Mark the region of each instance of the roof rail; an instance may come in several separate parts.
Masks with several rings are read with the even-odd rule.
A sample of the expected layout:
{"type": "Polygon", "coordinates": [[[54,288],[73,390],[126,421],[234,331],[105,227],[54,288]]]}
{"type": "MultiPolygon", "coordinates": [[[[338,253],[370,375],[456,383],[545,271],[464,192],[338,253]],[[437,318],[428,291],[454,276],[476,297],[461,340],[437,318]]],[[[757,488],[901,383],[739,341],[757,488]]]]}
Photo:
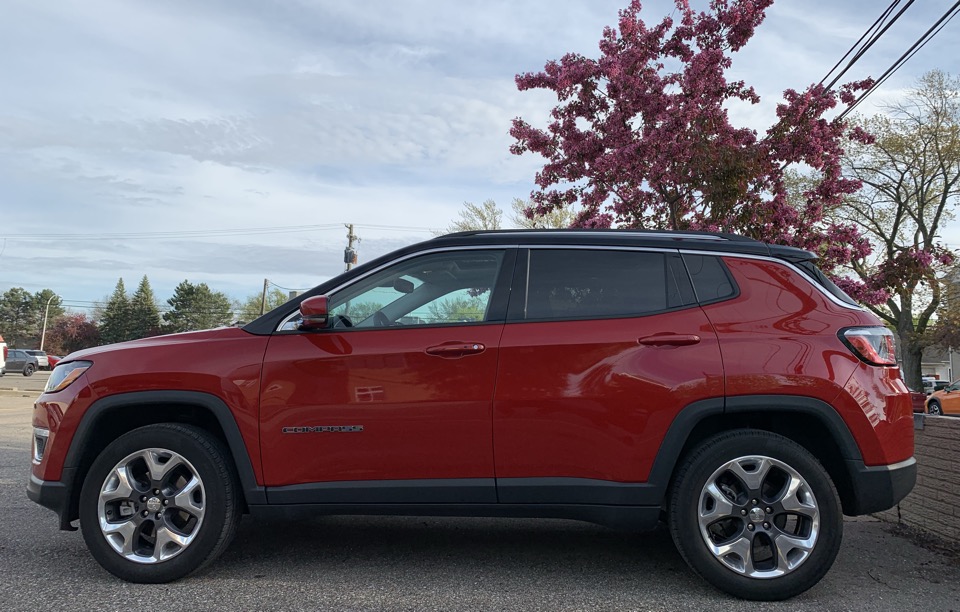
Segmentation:
{"type": "Polygon", "coordinates": [[[439,236],[435,238],[446,238],[489,235],[541,235],[553,233],[559,234],[598,235],[621,235],[668,240],[695,240],[718,241],[758,242],[752,238],[728,233],[697,231],[625,229],[563,228],[565,229],[517,229],[495,230],[476,230],[457,232],[439,236]]]}

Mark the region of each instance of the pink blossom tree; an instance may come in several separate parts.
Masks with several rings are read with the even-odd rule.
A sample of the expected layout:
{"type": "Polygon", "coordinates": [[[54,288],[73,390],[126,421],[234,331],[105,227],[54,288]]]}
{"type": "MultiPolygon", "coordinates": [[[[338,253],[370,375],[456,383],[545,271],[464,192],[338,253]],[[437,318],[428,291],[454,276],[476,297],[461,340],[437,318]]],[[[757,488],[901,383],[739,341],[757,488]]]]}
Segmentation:
{"type": "MultiPolygon", "coordinates": [[[[742,81],[728,81],[725,75],[731,64],[730,55],[747,44],[773,0],[711,0],[709,12],[695,12],[686,0],[675,0],[677,18],[667,17],[651,27],[640,18],[641,1],[634,0],[619,15],[619,28],[605,27],[596,60],[575,53],[547,63],[543,71],[516,76],[519,90],[540,89],[554,91],[559,101],[546,128],[534,127],[521,118],[514,119],[510,132],[515,139],[510,151],[518,155],[530,152],[543,156],[546,162],[535,178],[537,188],[531,195],[530,214],[543,214],[578,203],[582,207],[574,226],[727,231],[816,251],[827,270],[868,254],[871,246],[850,223],[827,222],[824,214],[860,188],[860,182],[843,177],[841,162],[845,138],[868,144],[870,136],[862,129],[848,129],[844,120],[823,118],[837,103],[850,104],[869,81],[846,84],[835,91],[814,84],[801,91],[787,90],[777,109],[777,121],[762,136],[752,129],[731,125],[726,106],[732,101],[758,104],[759,96],[742,81]],[[793,163],[804,170],[806,188],[789,198],[787,167],[793,163]]],[[[867,292],[860,282],[847,284],[863,298],[882,300],[887,294],[867,292]]]]}

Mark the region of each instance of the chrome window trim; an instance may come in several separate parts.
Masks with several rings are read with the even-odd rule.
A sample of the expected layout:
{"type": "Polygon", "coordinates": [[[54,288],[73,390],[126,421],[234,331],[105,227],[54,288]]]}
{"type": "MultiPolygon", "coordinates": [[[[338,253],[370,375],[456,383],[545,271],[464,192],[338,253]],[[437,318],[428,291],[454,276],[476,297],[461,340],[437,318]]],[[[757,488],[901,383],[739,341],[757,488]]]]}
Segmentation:
{"type": "MultiPolygon", "coordinates": [[[[795,272],[825,297],[835,304],[846,309],[863,312],[864,308],[858,305],[849,304],[841,300],[812,280],[799,268],[788,261],[771,256],[720,251],[691,249],[665,245],[661,247],[640,247],[617,245],[549,244],[520,244],[471,245],[439,247],[415,252],[386,263],[335,287],[327,293],[331,295],[352,284],[395,264],[420,256],[434,253],[464,250],[552,249],[619,250],[653,252],[668,252],[684,254],[709,255],[721,257],[729,257],[765,261],[785,266],[795,272]]],[[[299,308],[283,318],[274,331],[280,332],[284,326],[299,315],[299,308]]],[[[710,237],[708,239],[727,240],[719,237],[710,237]]],[[[529,282],[529,269],[526,280],[529,282]]],[[[529,256],[526,263],[529,267],[529,256]]],[[[585,235],[578,232],[578,236],[585,235]]]]}
{"type": "Polygon", "coordinates": [[[517,248],[524,249],[540,249],[563,250],[609,250],[671,253],[675,254],[679,251],[679,247],[675,246],[659,246],[655,247],[643,246],[606,245],[558,244],[520,244],[517,248]]]}
{"type": "Polygon", "coordinates": [[[849,304],[838,298],[814,281],[804,272],[798,267],[786,260],[775,257],[740,253],[732,253],[717,251],[703,251],[692,249],[680,249],[680,254],[712,255],[724,257],[730,257],[766,261],[782,265],[794,271],[819,292],[835,304],[844,308],[861,312],[866,311],[862,306],[849,304]]]}

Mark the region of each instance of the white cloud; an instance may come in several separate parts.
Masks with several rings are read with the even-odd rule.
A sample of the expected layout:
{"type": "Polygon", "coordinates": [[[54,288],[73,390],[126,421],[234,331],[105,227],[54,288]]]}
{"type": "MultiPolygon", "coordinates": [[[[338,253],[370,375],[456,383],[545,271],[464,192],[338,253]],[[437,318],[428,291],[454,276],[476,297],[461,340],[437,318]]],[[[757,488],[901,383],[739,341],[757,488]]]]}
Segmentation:
{"type": "MultiPolygon", "coordinates": [[[[462,202],[493,198],[505,207],[513,197],[527,197],[540,159],[510,155],[508,129],[515,116],[544,126],[554,101],[544,92],[517,92],[512,78],[572,51],[595,57],[603,25],[614,25],[625,0],[554,2],[463,1],[273,2],[222,0],[154,3],[102,0],[49,3],[19,0],[6,3],[0,30],[0,78],[5,85],[0,102],[0,236],[80,233],[92,236],[135,232],[357,223],[363,259],[431,235],[422,228],[443,228],[456,216],[462,202]]],[[[287,286],[316,283],[342,268],[343,229],[312,232],[151,240],[9,239],[0,260],[0,287],[51,288],[70,299],[91,300],[107,295],[121,274],[131,287],[146,272],[162,298],[184,277],[244,296],[255,291],[265,276],[287,286]]],[[[754,40],[736,58],[731,75],[755,85],[765,102],[760,106],[731,105],[732,120],[762,130],[772,121],[774,105],[786,87],[801,88],[820,79],[881,9],[873,2],[780,1],[773,7],[754,40]]],[[[945,8],[940,2],[915,8],[860,65],[863,75],[877,74],[945,8]]],[[[956,72],[956,38],[945,32],[870,101],[887,100],[924,70],[936,66],[956,72]]],[[[671,1],[655,0],[644,4],[650,23],[674,9],[671,1]]]]}

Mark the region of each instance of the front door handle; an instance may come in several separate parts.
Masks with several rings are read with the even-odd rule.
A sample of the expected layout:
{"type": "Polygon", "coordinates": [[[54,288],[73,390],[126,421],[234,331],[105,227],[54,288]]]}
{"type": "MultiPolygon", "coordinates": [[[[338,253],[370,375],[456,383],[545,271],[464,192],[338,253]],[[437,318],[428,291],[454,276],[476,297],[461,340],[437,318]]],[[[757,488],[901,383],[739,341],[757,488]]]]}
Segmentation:
{"type": "Polygon", "coordinates": [[[430,355],[446,358],[459,358],[468,355],[481,353],[485,350],[485,346],[481,343],[471,342],[452,342],[427,348],[426,353],[430,355]]]}
{"type": "Polygon", "coordinates": [[[698,344],[701,340],[700,336],[692,334],[660,334],[639,338],[638,342],[642,345],[649,346],[684,346],[698,344]]]}

